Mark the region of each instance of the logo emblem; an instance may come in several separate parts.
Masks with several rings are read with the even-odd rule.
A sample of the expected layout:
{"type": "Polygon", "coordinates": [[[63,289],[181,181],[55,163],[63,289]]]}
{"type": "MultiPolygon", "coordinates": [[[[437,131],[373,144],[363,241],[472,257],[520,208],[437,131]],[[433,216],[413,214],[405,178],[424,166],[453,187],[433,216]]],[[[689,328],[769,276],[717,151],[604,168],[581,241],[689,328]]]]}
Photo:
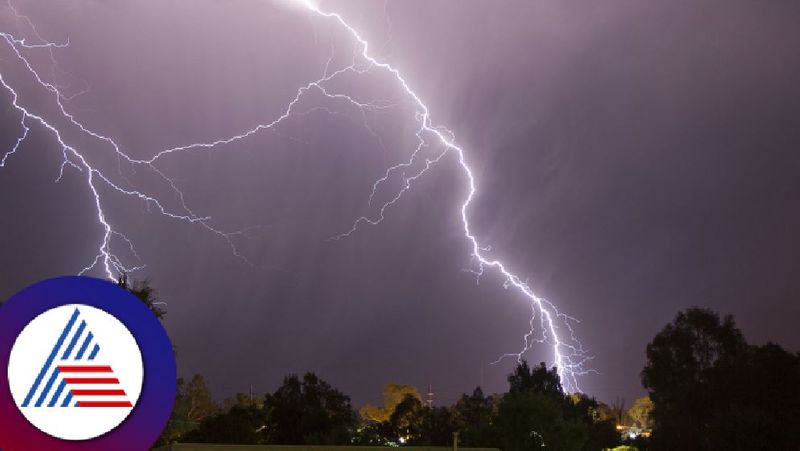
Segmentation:
{"type": "Polygon", "coordinates": [[[99,309],[85,305],[65,305],[50,310],[38,316],[25,327],[12,348],[8,369],[8,378],[11,392],[20,411],[32,424],[47,434],[66,440],[86,440],[102,435],[116,427],[130,414],[140,395],[144,372],[140,350],[133,336],[119,320],[99,309]]]}
{"type": "Polygon", "coordinates": [[[138,451],[150,449],[168,422],[175,401],[177,375],[173,347],[161,323],[142,301],[128,291],[108,281],[86,277],[61,277],[40,282],[21,291],[0,306],[0,450],[115,451],[138,451]]]}

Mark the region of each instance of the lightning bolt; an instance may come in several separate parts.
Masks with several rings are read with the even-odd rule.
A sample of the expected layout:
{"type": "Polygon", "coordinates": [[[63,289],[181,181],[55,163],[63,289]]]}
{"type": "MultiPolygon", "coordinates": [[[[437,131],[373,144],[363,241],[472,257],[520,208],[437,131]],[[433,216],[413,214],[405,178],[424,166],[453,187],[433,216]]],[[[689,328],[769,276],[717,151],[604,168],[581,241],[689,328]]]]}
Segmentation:
{"type": "Polygon", "coordinates": [[[185,203],[184,196],[175,183],[154,165],[128,156],[113,139],[90,129],[76,119],[66,108],[64,102],[76,97],[64,95],[60,87],[44,80],[25,55],[26,50],[47,49],[50,53],[51,61],[57,65],[52,49],[68,47],[69,41],[58,43],[46,41],[40,34],[29,18],[19,13],[9,0],[8,5],[16,17],[28,24],[38,42],[31,44],[7,32],[0,32],[0,36],[36,84],[52,95],[59,111],[68,124],[78,129],[82,134],[108,145],[115,153],[120,162],[125,161],[133,167],[142,166],[150,170],[167,183],[179,200],[179,208],[173,211],[167,208],[159,198],[142,190],[126,188],[120,183],[113,181],[113,177],[99,168],[86,153],[66,142],[61,129],[20,102],[18,93],[0,72],[0,83],[11,96],[12,106],[21,114],[20,125],[23,131],[10,151],[5,153],[0,161],[0,168],[5,166],[9,158],[20,149],[30,130],[26,122],[33,121],[51,132],[61,147],[63,159],[56,182],[60,181],[68,167],[84,173],[87,186],[92,197],[98,222],[103,231],[95,256],[87,266],[80,270],[78,274],[84,274],[100,266],[109,279],[115,280],[118,275],[132,272],[144,268],[142,264],[131,266],[125,264],[115,251],[118,244],[123,244],[136,259],[141,261],[130,239],[111,224],[104,209],[100,188],[102,186],[124,196],[144,201],[148,208],[154,208],[161,214],[172,219],[198,224],[223,238],[236,256],[246,260],[236,249],[231,237],[246,231],[224,232],[210,225],[210,217],[197,216],[185,203]]]}
{"type": "Polygon", "coordinates": [[[352,95],[337,91],[331,86],[333,81],[345,75],[361,76],[377,72],[387,75],[400,87],[406,103],[413,107],[413,119],[418,125],[415,132],[416,144],[409,158],[387,168],[374,183],[367,204],[375,209],[374,214],[358,217],[349,229],[330,238],[334,240],[346,239],[363,226],[377,225],[385,220],[385,213],[413,187],[415,182],[427,174],[448,155],[455,155],[468,187],[460,209],[463,234],[474,262],[472,270],[478,279],[488,270],[496,271],[503,279],[505,288],[514,290],[531,304],[530,328],[523,338],[523,346],[519,351],[502,355],[494,364],[508,358],[519,360],[536,345],[550,346],[562,385],[567,392],[580,392],[579,377],[593,371],[587,366],[592,358],[577,339],[573,326],[578,320],[560,312],[553,303],[537,295],[529,285],[500,260],[489,255],[490,248],[481,244],[471,229],[469,212],[477,192],[476,179],[468,163],[466,150],[456,143],[454,132],[433,123],[428,106],[411,87],[398,68],[372,55],[369,42],[337,12],[327,11],[308,0],[292,0],[308,13],[336,23],[351,40],[354,47],[351,63],[331,71],[335,50],[333,46],[321,77],[302,85],[277,117],[234,135],[205,142],[197,142],[158,151],[146,159],[131,158],[115,140],[84,125],[67,109],[65,102],[70,99],[57,84],[45,81],[26,56],[26,52],[47,49],[55,65],[53,50],[68,46],[70,42],[56,43],[43,39],[31,20],[17,11],[9,1],[8,5],[17,17],[29,26],[37,40],[33,44],[2,31],[0,36],[37,86],[52,96],[60,119],[51,121],[21,101],[18,92],[0,72],[0,85],[11,95],[11,105],[20,115],[20,134],[14,145],[0,158],[0,169],[22,148],[32,126],[39,126],[51,133],[61,147],[62,161],[57,182],[68,168],[83,174],[102,232],[94,259],[79,272],[83,274],[98,268],[110,279],[143,267],[132,241],[109,220],[104,206],[107,201],[103,189],[129,198],[138,199],[164,217],[199,226],[223,239],[235,255],[247,261],[234,244],[233,237],[246,231],[225,232],[213,226],[210,217],[197,215],[188,205],[176,182],[157,166],[159,161],[169,155],[221,148],[259,133],[273,130],[289,118],[319,111],[336,114],[332,108],[321,106],[303,107],[305,99],[314,93],[333,103],[344,103],[360,112],[362,124],[383,148],[383,140],[367,122],[367,113],[397,107],[399,103],[381,99],[361,100],[352,95]],[[112,174],[93,161],[89,153],[68,142],[63,126],[103,145],[114,153],[119,163],[117,174],[112,174]],[[173,194],[172,206],[149,190],[134,187],[122,169],[124,164],[133,176],[137,170],[147,171],[157,176],[173,194]],[[387,181],[400,179],[400,187],[389,193],[388,200],[376,204],[375,200],[387,181]],[[129,253],[140,263],[132,266],[124,264],[118,253],[118,247],[129,253]],[[434,148],[432,156],[426,153],[427,148],[434,148]]]}

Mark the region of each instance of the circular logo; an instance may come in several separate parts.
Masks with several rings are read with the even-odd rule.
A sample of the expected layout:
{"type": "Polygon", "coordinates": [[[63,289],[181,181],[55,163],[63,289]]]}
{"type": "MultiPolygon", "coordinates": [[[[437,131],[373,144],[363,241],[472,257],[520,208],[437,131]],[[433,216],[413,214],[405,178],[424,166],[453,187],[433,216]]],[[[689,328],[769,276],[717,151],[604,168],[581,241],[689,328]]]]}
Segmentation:
{"type": "Polygon", "coordinates": [[[8,367],[9,386],[17,406],[28,421],[42,431],[54,437],[69,440],[84,440],[97,437],[117,427],[131,412],[139,399],[144,375],[141,352],[129,330],[118,320],[104,311],[87,305],[73,304],[51,309],[38,316],[25,327],[12,347],[8,367]]]}
{"type": "Polygon", "coordinates": [[[0,365],[6,365],[6,383],[0,383],[0,450],[52,449],[61,451],[98,450],[140,451],[151,447],[165,426],[171,413],[176,391],[176,369],[172,345],[160,322],[142,301],[126,290],[107,281],[85,277],[62,277],[41,282],[21,291],[0,307],[0,365]]]}

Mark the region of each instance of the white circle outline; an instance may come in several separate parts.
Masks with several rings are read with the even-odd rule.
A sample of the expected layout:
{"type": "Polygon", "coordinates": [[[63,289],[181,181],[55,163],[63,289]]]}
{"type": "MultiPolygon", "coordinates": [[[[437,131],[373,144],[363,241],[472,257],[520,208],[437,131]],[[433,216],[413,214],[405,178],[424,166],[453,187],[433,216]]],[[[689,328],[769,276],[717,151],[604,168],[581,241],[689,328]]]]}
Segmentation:
{"type": "MultiPolygon", "coordinates": [[[[26,325],[17,337],[10,352],[8,364],[8,384],[16,405],[26,420],[39,430],[55,438],[73,441],[94,439],[119,427],[130,414],[141,396],[144,379],[144,369],[141,351],[133,335],[119,319],[99,308],[83,304],[67,304],[50,309],[40,314],[26,325]],[[59,363],[59,358],[72,339],[82,321],[86,321],[85,332],[79,337],[78,344],[91,332],[94,336],[94,343],[100,344],[100,351],[92,364],[112,366],[113,377],[119,379],[120,385],[132,407],[77,408],[69,407],[47,407],[48,402],[43,402],[41,407],[34,407],[52,374],[50,369],[42,379],[28,407],[21,407],[29,391],[67,323],[77,308],[79,316],[60,348],[51,367],[59,363]]],[[[49,401],[57,388],[52,387],[45,399],[49,401]]],[[[60,406],[66,394],[62,393],[56,405],[60,406]]],[[[96,386],[87,386],[84,388],[101,388],[96,386]]]]}

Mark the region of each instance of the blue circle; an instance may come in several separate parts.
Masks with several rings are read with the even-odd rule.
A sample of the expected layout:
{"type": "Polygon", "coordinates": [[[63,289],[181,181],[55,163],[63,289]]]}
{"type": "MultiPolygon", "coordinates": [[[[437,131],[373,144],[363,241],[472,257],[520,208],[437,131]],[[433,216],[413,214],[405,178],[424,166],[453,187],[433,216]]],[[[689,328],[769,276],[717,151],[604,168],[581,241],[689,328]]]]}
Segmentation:
{"type": "Polygon", "coordinates": [[[68,276],[49,279],[29,286],[12,297],[0,309],[0,362],[6,370],[2,372],[5,380],[0,386],[0,422],[4,431],[0,436],[0,449],[41,449],[105,451],[139,451],[149,449],[159,436],[169,420],[175,400],[177,372],[173,347],[162,324],[143,302],[127,290],[107,280],[78,276],[68,276]],[[125,325],[134,337],[141,351],[144,369],[144,377],[141,395],[129,416],[115,429],[94,439],[82,441],[67,441],[53,437],[41,431],[28,422],[19,410],[12,396],[7,378],[7,372],[11,348],[24,327],[41,314],[54,308],[70,304],[81,304],[97,308],[113,316],[125,325]]]}

